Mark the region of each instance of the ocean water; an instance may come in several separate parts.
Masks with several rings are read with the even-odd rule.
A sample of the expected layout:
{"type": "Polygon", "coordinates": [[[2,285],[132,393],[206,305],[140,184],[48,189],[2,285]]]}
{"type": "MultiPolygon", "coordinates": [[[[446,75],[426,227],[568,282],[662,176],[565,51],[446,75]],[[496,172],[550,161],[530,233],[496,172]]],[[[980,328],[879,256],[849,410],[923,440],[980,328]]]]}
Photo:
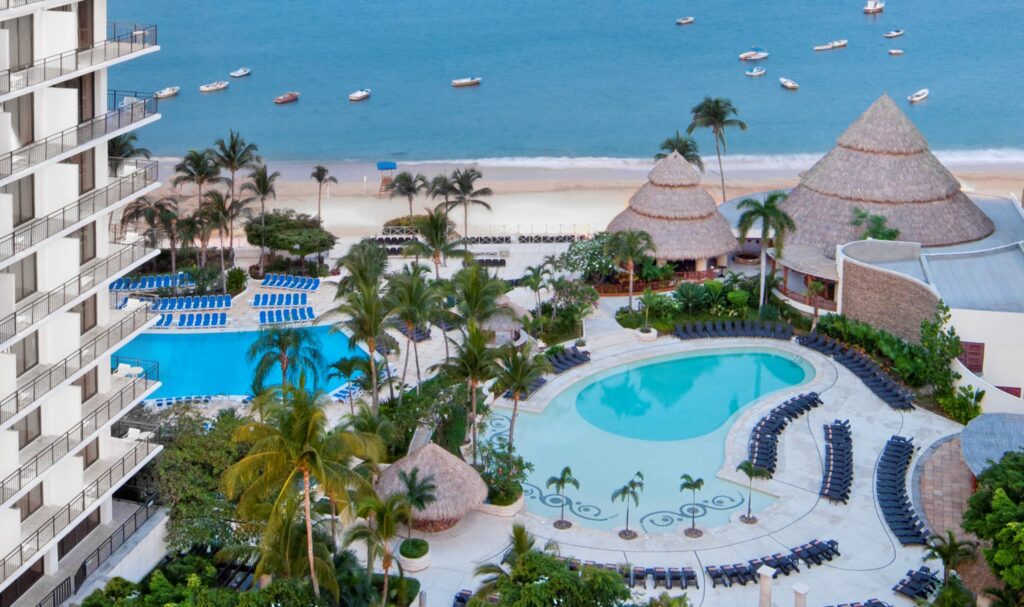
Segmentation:
{"type": "MultiPolygon", "coordinates": [[[[179,156],[188,149],[207,145],[230,128],[240,129],[269,159],[297,161],[349,161],[564,157],[649,157],[662,139],[689,124],[689,109],[706,95],[730,97],[750,129],[727,134],[730,155],[786,155],[823,152],[872,99],[887,92],[897,99],[937,149],[986,158],[1024,158],[1024,79],[1018,75],[1024,14],[1019,0],[991,0],[968,4],[951,0],[891,0],[881,16],[862,15],[863,0],[795,0],[788,2],[740,2],[736,0],[592,0],[588,2],[414,0],[257,0],[226,2],[199,0],[109,0],[109,19],[159,25],[160,53],[112,69],[111,88],[152,91],[175,84],[183,87],[180,96],[160,103],[163,120],[140,131],[141,143],[159,155],[179,156]],[[768,49],[767,76],[749,79],[737,55],[755,45],[768,49]],[[227,91],[203,95],[196,90],[200,84],[228,78],[228,72],[244,64],[254,70],[251,78],[233,79],[227,91]],[[838,38],[850,39],[849,48],[816,54],[811,47],[838,38]],[[299,103],[275,107],[271,98],[291,89],[302,93],[299,103]],[[450,79],[480,75],[482,87],[453,90],[450,79]],[[360,87],[374,90],[370,101],[352,105],[345,98],[360,87]],[[922,87],[932,90],[928,100],[911,108],[905,97],[922,87]],[[780,75],[798,81],[800,91],[785,91],[778,85],[780,75]],[[885,41],[883,31],[905,27],[904,37],[885,41]],[[675,26],[676,18],[696,16],[693,26],[675,26]],[[903,48],[906,55],[890,58],[888,48],[903,48]]],[[[713,141],[705,132],[698,135],[704,155],[713,155],[713,141]]]]}

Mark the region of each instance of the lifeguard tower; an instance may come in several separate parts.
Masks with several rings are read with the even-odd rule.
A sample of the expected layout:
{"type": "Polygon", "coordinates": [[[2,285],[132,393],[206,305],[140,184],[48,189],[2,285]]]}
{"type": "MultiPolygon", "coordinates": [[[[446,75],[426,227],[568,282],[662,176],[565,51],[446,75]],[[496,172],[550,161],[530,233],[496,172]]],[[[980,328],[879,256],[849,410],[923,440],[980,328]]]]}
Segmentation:
{"type": "Polygon", "coordinates": [[[392,161],[381,161],[376,164],[378,170],[381,174],[380,186],[378,196],[383,198],[393,180],[395,170],[397,169],[397,164],[392,161]]]}

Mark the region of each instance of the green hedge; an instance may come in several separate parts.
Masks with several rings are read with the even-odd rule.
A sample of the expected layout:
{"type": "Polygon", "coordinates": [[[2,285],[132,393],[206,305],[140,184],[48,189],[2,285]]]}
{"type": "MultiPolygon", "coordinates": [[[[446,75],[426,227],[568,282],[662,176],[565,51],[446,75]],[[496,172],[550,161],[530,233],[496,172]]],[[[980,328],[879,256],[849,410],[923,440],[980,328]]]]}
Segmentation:
{"type": "Polygon", "coordinates": [[[422,558],[429,550],[429,544],[426,540],[418,538],[411,538],[403,541],[400,546],[400,555],[406,558],[413,559],[422,558]]]}

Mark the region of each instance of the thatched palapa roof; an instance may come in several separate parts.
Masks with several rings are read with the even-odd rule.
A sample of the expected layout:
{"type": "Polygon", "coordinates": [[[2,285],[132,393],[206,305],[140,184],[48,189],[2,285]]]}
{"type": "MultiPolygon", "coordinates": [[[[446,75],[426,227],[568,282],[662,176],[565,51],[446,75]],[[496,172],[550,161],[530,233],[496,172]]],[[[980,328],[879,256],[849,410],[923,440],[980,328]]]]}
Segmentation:
{"type": "Polygon", "coordinates": [[[657,259],[683,260],[712,258],[735,251],[738,247],[736,238],[727,219],[719,213],[713,199],[700,185],[701,175],[676,151],[658,162],[648,175],[648,181],[630,198],[629,206],[609,223],[607,231],[641,230],[650,234],[656,249],[654,255],[657,259]]]}
{"type": "Polygon", "coordinates": [[[480,323],[482,329],[486,331],[497,332],[508,332],[521,330],[523,325],[521,319],[525,317],[532,320],[532,316],[528,310],[512,301],[507,295],[501,295],[495,302],[498,309],[496,313],[480,323]]]}
{"type": "Polygon", "coordinates": [[[422,530],[439,531],[452,527],[463,517],[483,503],[488,495],[487,487],[475,469],[461,459],[434,443],[429,443],[394,463],[381,472],[376,484],[377,493],[383,498],[406,490],[399,476],[400,470],[410,474],[413,469],[419,469],[418,478],[422,480],[431,477],[436,487],[436,501],[428,505],[423,512],[414,512],[415,527],[422,530]]]}
{"type": "Polygon", "coordinates": [[[792,191],[783,207],[798,227],[787,242],[818,246],[825,250],[859,239],[864,227],[851,226],[855,208],[886,217],[888,227],[899,229],[899,240],[918,242],[925,246],[939,246],[979,240],[992,233],[994,224],[962,191],[958,181],[930,151],[924,137],[888,95],[879,98],[840,136],[835,147],[802,176],[800,184],[792,191]]]}

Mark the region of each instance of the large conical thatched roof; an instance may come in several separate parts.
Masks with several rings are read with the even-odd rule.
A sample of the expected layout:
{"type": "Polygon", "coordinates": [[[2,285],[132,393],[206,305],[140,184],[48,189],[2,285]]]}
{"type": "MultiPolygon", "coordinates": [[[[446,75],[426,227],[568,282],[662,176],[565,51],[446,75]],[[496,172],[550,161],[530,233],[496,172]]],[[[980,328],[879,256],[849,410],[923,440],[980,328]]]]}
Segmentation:
{"type": "Polygon", "coordinates": [[[958,181],[929,150],[925,138],[889,96],[881,96],[838,138],[837,146],[806,172],[783,207],[798,226],[788,242],[832,248],[836,245],[857,240],[864,228],[851,225],[855,208],[886,217],[888,227],[899,229],[899,239],[921,243],[926,246],[946,245],[977,240],[989,235],[995,229],[992,221],[962,192],[958,181]]]}
{"type": "Polygon", "coordinates": [[[700,187],[701,175],[676,151],[658,162],[648,175],[648,181],[630,199],[629,206],[609,223],[607,231],[642,230],[651,236],[656,248],[654,255],[657,259],[682,260],[711,258],[730,253],[738,248],[736,238],[727,219],[719,213],[712,197],[700,187]]]}
{"type": "Polygon", "coordinates": [[[376,484],[377,493],[383,498],[396,493],[404,493],[405,485],[399,477],[400,470],[410,474],[413,469],[419,469],[418,478],[422,480],[431,477],[436,487],[436,500],[420,512],[414,512],[416,529],[438,531],[452,527],[464,516],[485,502],[488,492],[487,487],[475,469],[464,461],[434,443],[428,443],[385,469],[380,475],[376,484]]]}

